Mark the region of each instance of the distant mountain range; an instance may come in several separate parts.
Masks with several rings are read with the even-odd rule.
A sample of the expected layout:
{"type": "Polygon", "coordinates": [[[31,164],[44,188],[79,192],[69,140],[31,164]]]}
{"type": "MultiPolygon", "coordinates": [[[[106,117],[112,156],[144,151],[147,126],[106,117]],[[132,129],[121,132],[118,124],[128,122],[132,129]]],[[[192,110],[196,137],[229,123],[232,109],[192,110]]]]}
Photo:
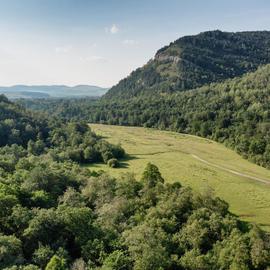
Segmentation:
{"type": "Polygon", "coordinates": [[[99,97],[103,95],[107,92],[108,88],[102,88],[97,86],[87,85],[79,85],[71,87],[64,85],[34,85],[30,86],[26,85],[16,85],[8,87],[0,87],[0,94],[4,94],[10,99],[15,99],[24,98],[28,99],[49,98],[69,98],[92,97],[99,97]]]}

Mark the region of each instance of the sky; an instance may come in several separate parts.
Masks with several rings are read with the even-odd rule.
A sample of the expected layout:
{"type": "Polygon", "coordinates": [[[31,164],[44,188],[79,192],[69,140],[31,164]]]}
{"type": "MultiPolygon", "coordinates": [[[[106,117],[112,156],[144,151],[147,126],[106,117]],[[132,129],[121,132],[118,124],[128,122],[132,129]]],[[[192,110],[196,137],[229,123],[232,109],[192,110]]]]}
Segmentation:
{"type": "Polygon", "coordinates": [[[110,87],[126,76],[133,70],[143,65],[152,58],[157,50],[184,35],[190,35],[209,30],[237,31],[252,30],[270,30],[270,0],[140,0],[0,0],[0,85],[7,86],[18,84],[39,85],[45,84],[49,85],[58,84],[74,85],[83,84],[98,85],[104,87],[110,87]]]}

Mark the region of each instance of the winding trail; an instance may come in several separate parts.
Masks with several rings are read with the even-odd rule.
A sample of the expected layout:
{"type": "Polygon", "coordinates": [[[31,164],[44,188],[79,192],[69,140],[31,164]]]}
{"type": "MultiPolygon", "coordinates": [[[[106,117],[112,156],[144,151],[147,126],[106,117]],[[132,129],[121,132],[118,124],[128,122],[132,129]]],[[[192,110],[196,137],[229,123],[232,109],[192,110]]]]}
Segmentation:
{"type": "Polygon", "coordinates": [[[191,154],[193,158],[194,158],[204,163],[213,167],[215,167],[224,171],[240,176],[263,183],[269,185],[270,185],[270,180],[268,180],[249,175],[235,171],[213,163],[207,161],[197,156],[198,155],[191,154]]]}

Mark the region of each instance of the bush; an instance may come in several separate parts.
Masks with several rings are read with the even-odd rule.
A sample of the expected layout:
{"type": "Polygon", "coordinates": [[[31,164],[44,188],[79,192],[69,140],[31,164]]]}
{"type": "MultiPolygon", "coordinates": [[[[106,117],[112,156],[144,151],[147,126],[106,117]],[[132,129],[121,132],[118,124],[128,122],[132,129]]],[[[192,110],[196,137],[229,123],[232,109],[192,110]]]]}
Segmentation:
{"type": "Polygon", "coordinates": [[[115,158],[111,158],[113,159],[109,159],[107,163],[109,167],[113,168],[117,168],[119,165],[119,163],[117,159],[115,158]]]}
{"type": "Polygon", "coordinates": [[[49,262],[46,267],[45,270],[65,270],[67,269],[65,260],[56,255],[54,255],[49,262]]]}

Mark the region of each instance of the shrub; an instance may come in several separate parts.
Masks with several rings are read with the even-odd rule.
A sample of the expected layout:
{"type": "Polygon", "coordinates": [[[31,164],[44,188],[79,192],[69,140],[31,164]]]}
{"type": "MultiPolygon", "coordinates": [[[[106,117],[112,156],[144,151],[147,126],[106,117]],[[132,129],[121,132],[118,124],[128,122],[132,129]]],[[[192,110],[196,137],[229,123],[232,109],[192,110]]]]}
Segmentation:
{"type": "Polygon", "coordinates": [[[113,159],[109,159],[107,163],[109,167],[114,168],[118,167],[119,165],[119,163],[117,159],[115,158],[111,158],[113,159]]]}

